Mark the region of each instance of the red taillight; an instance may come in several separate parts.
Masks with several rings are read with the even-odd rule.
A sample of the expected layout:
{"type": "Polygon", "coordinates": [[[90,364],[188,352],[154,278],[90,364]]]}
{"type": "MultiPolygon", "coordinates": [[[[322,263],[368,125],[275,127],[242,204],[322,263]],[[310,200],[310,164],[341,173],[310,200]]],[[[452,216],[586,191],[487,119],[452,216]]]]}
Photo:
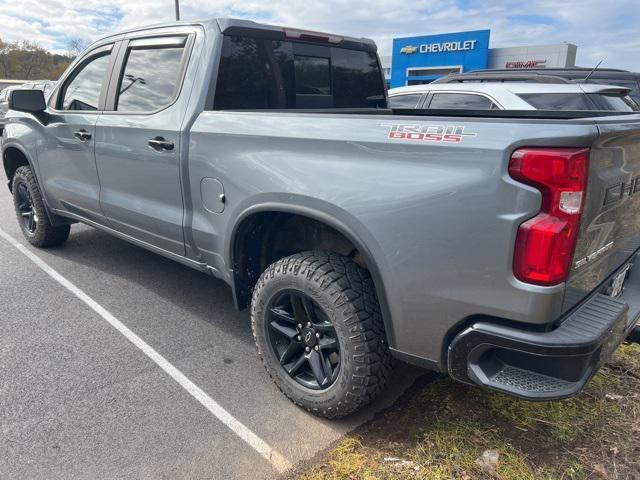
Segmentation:
{"type": "Polygon", "coordinates": [[[537,188],[542,193],[542,205],[538,215],[520,225],[516,239],[513,268],[515,277],[524,282],[542,285],[554,285],[566,280],[570,270],[571,261],[576,243],[583,206],[587,179],[589,148],[520,148],[512,154],[508,172],[514,179],[537,188]]]}

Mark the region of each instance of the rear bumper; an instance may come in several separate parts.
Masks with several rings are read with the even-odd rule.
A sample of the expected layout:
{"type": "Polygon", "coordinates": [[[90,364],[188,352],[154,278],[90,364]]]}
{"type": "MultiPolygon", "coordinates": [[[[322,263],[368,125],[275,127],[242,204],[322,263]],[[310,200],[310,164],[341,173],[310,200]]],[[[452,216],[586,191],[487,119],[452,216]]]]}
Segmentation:
{"type": "MultiPolygon", "coordinates": [[[[607,296],[603,293],[606,287],[591,296],[567,316],[557,328],[544,332],[525,330],[488,322],[475,323],[456,336],[449,347],[448,358],[448,367],[450,375],[457,380],[486,387],[531,400],[550,400],[568,397],[579,392],[627,336],[637,334],[635,327],[640,315],[640,266],[629,270],[623,294],[615,299],[607,296]]],[[[640,256],[636,255],[633,261],[640,260],[640,256]]]]}

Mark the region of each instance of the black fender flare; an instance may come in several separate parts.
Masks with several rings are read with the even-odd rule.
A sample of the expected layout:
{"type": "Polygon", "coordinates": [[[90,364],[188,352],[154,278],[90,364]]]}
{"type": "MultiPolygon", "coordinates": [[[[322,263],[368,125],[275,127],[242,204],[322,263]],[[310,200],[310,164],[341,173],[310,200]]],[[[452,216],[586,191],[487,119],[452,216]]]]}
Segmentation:
{"type": "MultiPolygon", "coordinates": [[[[343,210],[330,204],[303,196],[287,194],[287,201],[274,199],[254,204],[245,208],[239,207],[240,212],[233,216],[233,228],[229,228],[225,240],[225,259],[231,278],[231,285],[236,306],[239,307],[237,280],[234,270],[235,262],[234,254],[238,230],[243,221],[256,213],[265,212],[276,212],[289,213],[307,217],[325,224],[333,228],[350,240],[363,257],[372,277],[380,305],[387,341],[392,349],[395,345],[395,338],[385,284],[378,261],[369,247],[370,244],[375,242],[371,235],[367,242],[351,225],[338,217],[352,217],[343,210]],[[298,197],[305,200],[300,203],[291,203],[298,197]]],[[[357,220],[353,219],[353,223],[360,225],[357,220]]],[[[360,231],[366,231],[362,225],[360,231]]]]}

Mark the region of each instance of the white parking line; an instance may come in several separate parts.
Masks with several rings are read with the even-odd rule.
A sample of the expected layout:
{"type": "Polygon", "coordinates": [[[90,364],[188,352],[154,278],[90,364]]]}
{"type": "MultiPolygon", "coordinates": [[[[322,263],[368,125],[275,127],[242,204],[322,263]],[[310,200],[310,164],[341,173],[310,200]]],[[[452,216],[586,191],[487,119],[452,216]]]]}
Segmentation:
{"type": "Polygon", "coordinates": [[[279,472],[284,472],[292,466],[290,462],[280,454],[274,450],[251,430],[239,421],[208,395],[154,349],[80,289],[48,265],[40,258],[0,228],[0,236],[24,255],[52,278],[92,309],[125,337],[163,370],[190,394],[239,437],[269,462],[279,472]]]}

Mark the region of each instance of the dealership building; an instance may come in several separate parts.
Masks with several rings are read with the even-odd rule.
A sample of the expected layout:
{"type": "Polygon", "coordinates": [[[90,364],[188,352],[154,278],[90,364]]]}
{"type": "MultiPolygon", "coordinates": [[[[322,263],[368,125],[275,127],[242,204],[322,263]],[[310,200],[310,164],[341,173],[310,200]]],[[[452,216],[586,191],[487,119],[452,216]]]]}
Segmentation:
{"type": "Polygon", "coordinates": [[[569,43],[550,45],[535,45],[500,48],[490,48],[490,29],[454,33],[397,38],[393,40],[392,56],[382,56],[381,60],[387,82],[392,87],[428,83],[442,76],[452,73],[459,73],[473,70],[491,68],[495,69],[568,67],[575,66],[577,46],[569,43]]]}

